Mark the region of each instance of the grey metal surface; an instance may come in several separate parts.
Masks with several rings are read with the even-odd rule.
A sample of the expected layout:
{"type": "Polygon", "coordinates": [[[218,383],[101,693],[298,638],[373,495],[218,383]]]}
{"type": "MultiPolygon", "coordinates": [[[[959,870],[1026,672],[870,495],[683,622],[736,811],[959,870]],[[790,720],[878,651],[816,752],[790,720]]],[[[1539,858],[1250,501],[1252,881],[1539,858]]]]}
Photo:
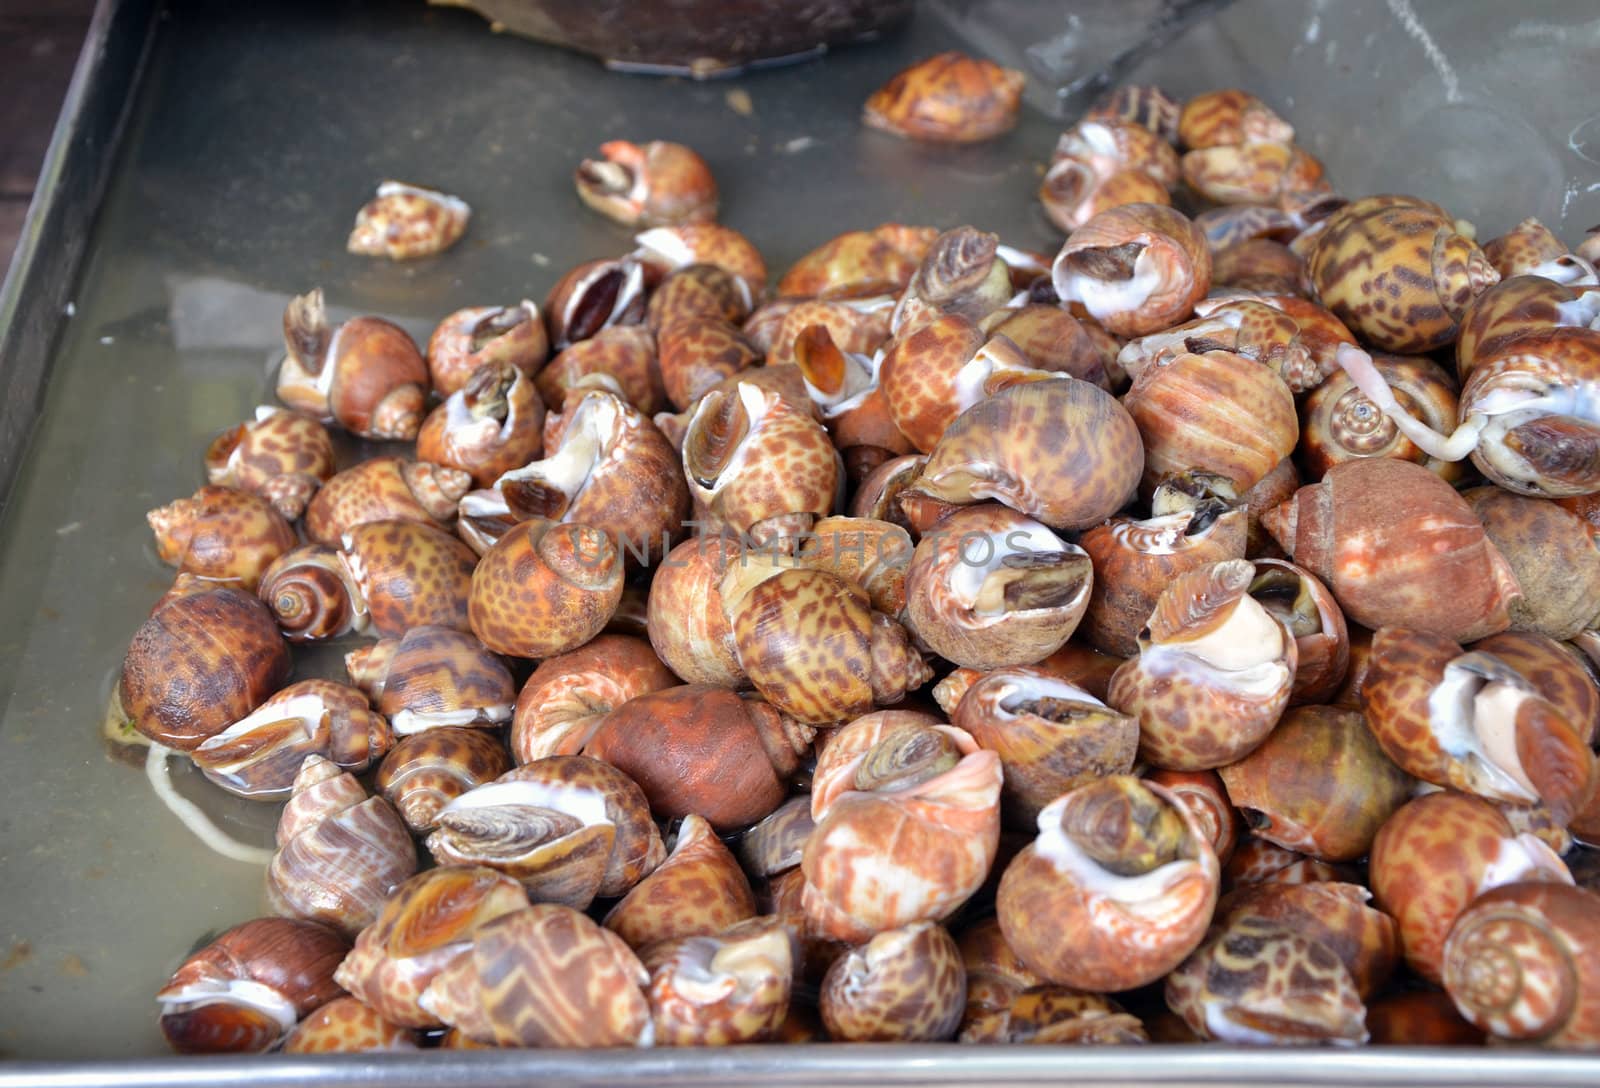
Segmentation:
{"type": "MultiPolygon", "coordinates": [[[[28,344],[55,341],[37,434],[7,499],[0,530],[0,1045],[6,1057],[63,1060],[161,1055],[149,995],[196,942],[263,909],[259,871],[209,854],[154,801],[139,770],[107,757],[98,725],[128,639],[172,574],[155,559],[142,513],[199,485],[204,442],[266,398],[285,298],[321,283],[336,310],[386,313],[419,335],[456,306],[542,295],[567,264],[629,248],[628,234],[582,209],[569,188],[572,165],[603,138],[676,138],[703,150],[724,186],[723,219],[759,243],[774,273],[830,234],[887,220],[983,225],[1018,245],[1051,251],[1058,240],[1031,197],[1059,124],[1031,109],[1013,134],[983,147],[929,149],[863,130],[855,121],[864,96],[908,61],[962,43],[987,3],[937,5],[888,43],[711,85],[615,77],[586,59],[489,33],[468,13],[352,2],[263,6],[174,0],[162,22],[71,299],[75,315],[39,324],[41,298],[29,297],[28,344]],[[404,267],[349,257],[341,247],[356,208],[389,175],[446,188],[470,200],[476,215],[465,241],[441,258],[404,267]]],[[[1347,192],[1410,188],[1477,218],[1486,236],[1536,213],[1571,240],[1600,215],[1600,95],[1600,14],[1585,0],[1508,5],[1440,0],[1239,0],[1214,21],[1188,30],[1147,59],[1136,72],[1184,93],[1238,82],[1283,107],[1347,192]]],[[[347,1084],[507,1082],[808,1083],[1151,1083],[1572,1084],[1600,1078],[1600,1064],[1540,1054],[1245,1053],[1193,1048],[1124,1052],[994,1051],[937,1047],[893,1051],[810,1048],[707,1054],[430,1056],[428,1062],[158,1064],[118,1070],[150,1084],[235,1076],[347,1084]]],[[[178,782],[239,836],[267,843],[275,809],[222,798],[197,776],[177,772],[178,782]]],[[[1034,50],[1074,32],[1071,13],[1103,6],[1036,4],[1034,50]]],[[[100,1083],[108,1070],[55,1068],[53,1083],[100,1083]]],[[[0,1067],[0,1085],[46,1076],[36,1065],[0,1067]]],[[[336,669],[337,647],[302,671],[336,669]]]]}

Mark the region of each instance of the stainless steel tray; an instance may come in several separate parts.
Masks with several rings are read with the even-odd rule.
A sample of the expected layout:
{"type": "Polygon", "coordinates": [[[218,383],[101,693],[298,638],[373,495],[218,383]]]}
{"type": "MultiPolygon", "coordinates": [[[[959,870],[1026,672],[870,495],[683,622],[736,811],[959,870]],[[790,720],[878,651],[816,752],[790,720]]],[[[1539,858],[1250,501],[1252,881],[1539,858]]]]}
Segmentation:
{"type": "MultiPolygon", "coordinates": [[[[833,232],[890,221],[985,225],[1016,245],[1052,251],[1058,241],[1031,196],[1072,92],[1121,50],[1103,21],[1120,9],[1150,16],[1158,1],[1009,4],[929,0],[905,34],[808,64],[715,83],[615,77],[583,57],[488,33],[470,13],[348,1],[272,6],[129,0],[102,5],[16,267],[0,301],[0,820],[0,1054],[55,1063],[0,1066],[0,1082],[211,1081],[370,1083],[793,1083],[1366,1084],[1573,1084],[1600,1081],[1600,1062],[1526,1051],[1289,1053],[1155,1047],[1139,1051],[836,1047],[747,1048],[725,1052],[454,1054],[356,1060],[163,1061],[149,995],[198,939],[262,911],[260,872],[208,853],[153,798],[140,771],[106,756],[99,723],[129,637],[172,576],[154,557],[142,513],[198,486],[204,442],[268,397],[282,306],[289,295],[322,283],[337,310],[387,313],[421,336],[448,310],[488,300],[539,299],[566,265],[629,247],[627,234],[581,208],[569,188],[572,165],[605,137],[675,138],[703,150],[724,188],[724,219],[757,241],[775,273],[833,232]],[[864,96],[909,60],[955,45],[1025,62],[1037,77],[1022,124],[999,142],[971,148],[923,148],[864,130],[855,119],[864,96]],[[476,213],[466,241],[442,258],[401,267],[346,256],[342,243],[355,209],[390,175],[444,187],[469,199],[476,213]],[[79,1065],[87,1059],[140,1059],[131,1065],[79,1065]]],[[[1239,83],[1280,104],[1346,191],[1411,190],[1442,200],[1491,235],[1534,213],[1572,241],[1600,215],[1600,17],[1591,0],[1498,3],[1493,0],[1241,0],[1148,53],[1119,60],[1123,77],[1157,79],[1179,94],[1239,83]]],[[[222,801],[203,781],[177,775],[237,836],[268,842],[276,809],[222,801]]],[[[336,651],[308,666],[331,669],[336,651]]]]}

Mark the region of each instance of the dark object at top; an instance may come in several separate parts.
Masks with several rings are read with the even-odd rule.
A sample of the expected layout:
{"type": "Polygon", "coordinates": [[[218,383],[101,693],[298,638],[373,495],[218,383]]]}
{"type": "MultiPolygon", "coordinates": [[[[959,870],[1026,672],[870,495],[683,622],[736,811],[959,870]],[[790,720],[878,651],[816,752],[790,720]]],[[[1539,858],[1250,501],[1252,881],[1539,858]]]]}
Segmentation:
{"type": "Polygon", "coordinates": [[[481,14],[499,29],[594,55],[616,70],[691,76],[700,79],[734,75],[748,67],[801,60],[822,53],[827,47],[857,41],[896,26],[910,16],[915,0],[659,0],[642,4],[632,0],[428,0],[438,5],[466,7],[481,14]]]}

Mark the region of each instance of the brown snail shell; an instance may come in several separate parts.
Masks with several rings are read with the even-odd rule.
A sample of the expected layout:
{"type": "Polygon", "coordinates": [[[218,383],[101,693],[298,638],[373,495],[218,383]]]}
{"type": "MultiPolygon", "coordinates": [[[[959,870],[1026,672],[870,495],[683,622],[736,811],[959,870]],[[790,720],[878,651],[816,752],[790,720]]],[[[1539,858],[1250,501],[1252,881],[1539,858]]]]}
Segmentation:
{"type": "Polygon", "coordinates": [[[1472,901],[1490,888],[1519,881],[1540,880],[1571,884],[1571,875],[1558,856],[1532,835],[1515,833],[1503,815],[1489,801],[1446,790],[1425,795],[1409,802],[1393,815],[1377,835],[1369,861],[1370,883],[1377,906],[1398,921],[1404,958],[1414,971],[1433,982],[1440,980],[1446,938],[1455,920],[1472,901]]]}
{"type": "Polygon", "coordinates": [[[1293,127],[1253,94],[1236,87],[1199,94],[1184,103],[1176,121],[1175,138],[1188,149],[1265,142],[1289,142],[1295,137],[1293,127]]]}
{"type": "Polygon", "coordinates": [[[994,498],[1055,530],[1083,530],[1114,514],[1132,498],[1143,469],[1143,450],[1136,424],[1123,406],[1097,386],[1068,377],[1011,386],[981,401],[957,417],[931,453],[917,481],[900,495],[902,504],[912,496],[960,505],[994,498]]]}
{"type": "MultiPolygon", "coordinates": [[[[637,410],[647,415],[665,408],[667,401],[653,333],[642,325],[632,324],[609,327],[560,351],[535,379],[537,391],[550,411],[557,414],[566,412],[568,396],[577,397],[590,388],[604,389],[620,396],[637,410]]],[[[556,443],[548,432],[555,419],[554,415],[546,425],[546,448],[554,450],[556,443]]]]}
{"type": "Polygon", "coordinates": [[[337,1053],[360,1053],[419,1049],[416,1033],[386,1020],[372,1008],[355,997],[343,996],[321,1007],[305,1017],[285,1039],[280,1052],[287,1054],[337,1053]]]}
{"type": "Polygon", "coordinates": [[[904,626],[872,608],[867,591],[826,570],[757,564],[747,559],[726,573],[721,587],[725,612],[734,634],[741,669],[759,693],[779,711],[805,724],[818,725],[845,720],[870,712],[876,706],[896,703],[933,676],[904,626]]]}
{"type": "Polygon", "coordinates": [[[777,283],[777,295],[809,297],[845,294],[861,288],[874,289],[881,284],[897,292],[905,287],[939,232],[933,228],[886,223],[871,230],[851,231],[836,236],[797,260],[777,283]]]}
{"type": "Polygon", "coordinates": [[[1386,626],[1374,635],[1369,672],[1362,687],[1367,721],[1380,746],[1401,768],[1422,780],[1505,803],[1548,806],[1558,824],[1564,824],[1591,797],[1594,760],[1587,741],[1588,722],[1572,723],[1509,665],[1485,651],[1465,652],[1451,640],[1420,631],[1386,626]]]}
{"type": "Polygon", "coordinates": [[[716,183],[708,165],[693,149],[681,144],[654,140],[641,145],[615,139],[599,145],[599,158],[584,159],[573,175],[577,192],[583,203],[606,217],[625,226],[652,226],[714,220],[719,199],[716,183]]]}
{"type": "Polygon", "coordinates": [[[543,365],[550,349],[544,322],[537,306],[532,301],[524,300],[513,306],[471,307],[455,311],[442,320],[430,337],[427,347],[427,361],[435,391],[446,399],[463,387],[479,368],[490,364],[509,363],[531,379],[543,365]]]}
{"type": "Polygon", "coordinates": [[[1162,592],[1178,574],[1224,560],[1244,558],[1248,517],[1246,511],[1212,503],[1203,508],[1187,510],[1148,519],[1113,518],[1083,534],[1080,542],[1092,561],[1096,575],[1081,629],[1092,645],[1109,653],[1127,657],[1138,651],[1138,636],[1162,592]]]}
{"type": "Polygon", "coordinates": [[[323,679],[310,679],[283,688],[254,711],[203,742],[190,753],[195,764],[216,784],[236,795],[263,800],[280,800],[288,797],[304,759],[312,754],[326,758],[342,770],[362,773],[394,744],[388,720],[371,710],[365,694],[351,687],[323,679]]]}
{"type": "Polygon", "coordinates": [[[471,945],[433,978],[418,1000],[422,1008],[477,1042],[501,1046],[594,1047],[645,1045],[653,1035],[648,1003],[643,992],[649,976],[635,954],[615,936],[573,909],[555,904],[534,904],[484,922],[473,931],[471,945]]]}
{"type": "MultiPolygon", "coordinates": [[[[1457,374],[1465,382],[1479,360],[1496,354],[1521,337],[1565,326],[1592,327],[1600,307],[1600,294],[1584,286],[1572,286],[1543,275],[1513,275],[1490,287],[1473,300],[1463,318],[1455,352],[1457,374]]],[[[1451,423],[1437,429],[1447,430],[1451,423]]]]}
{"type": "Polygon", "coordinates": [[[598,895],[619,896],[658,865],[666,853],[642,792],[626,775],[601,761],[580,756],[554,756],[520,766],[455,798],[436,815],[437,828],[428,836],[427,845],[435,860],[446,864],[483,865],[519,879],[533,902],[558,902],[582,910],[598,895]]]}
{"type": "Polygon", "coordinates": [[[1141,777],[1165,789],[1186,808],[1210,843],[1222,866],[1228,867],[1237,847],[1246,834],[1245,822],[1233,804],[1219,775],[1214,770],[1192,771],[1177,771],[1153,769],[1145,772],[1141,777]]]}
{"type": "Polygon", "coordinates": [[[955,418],[994,390],[990,383],[1032,370],[1031,362],[1010,339],[991,338],[976,321],[958,313],[934,315],[898,336],[886,349],[880,366],[880,390],[896,427],[918,451],[927,452],[933,449],[955,418]]]}
{"type": "Polygon", "coordinates": [[[158,557],[181,572],[216,581],[231,582],[247,590],[254,590],[265,569],[297,543],[294,530],[268,500],[252,492],[208,484],[191,496],[147,512],[146,518],[154,534],[158,557]]]}
{"type": "MultiPolygon", "coordinates": [[[[745,281],[715,264],[687,264],[669,273],[652,292],[646,310],[645,324],[652,333],[658,334],[668,327],[683,321],[704,320],[738,326],[750,316],[754,300],[745,281]]],[[[766,346],[758,346],[758,353],[766,354],[766,346]]]]}
{"type": "Polygon", "coordinates": [[[741,380],[732,390],[707,392],[694,409],[683,441],[682,460],[691,495],[731,529],[762,543],[807,531],[814,519],[826,516],[833,510],[842,466],[825,429],[806,412],[796,410],[778,394],[741,380]]]}
{"type": "Polygon", "coordinates": [[[435,255],[453,246],[465,232],[472,211],[465,201],[442,191],[391,180],[380,183],[375,196],[360,209],[346,246],[349,253],[400,261],[435,255]]]}
{"type": "Polygon", "coordinates": [[[1350,635],[1341,610],[1329,589],[1308,570],[1278,559],[1256,559],[1256,574],[1248,592],[1272,614],[1279,619],[1296,641],[1297,655],[1294,683],[1290,698],[1291,705],[1312,704],[1330,701],[1345,678],[1350,661],[1350,635]]]}
{"type": "Polygon", "coordinates": [[[786,796],[788,779],[795,773],[815,731],[758,699],[744,699],[728,690],[702,685],[684,685],[640,695],[611,710],[598,724],[585,747],[585,753],[613,764],[640,784],[657,817],[674,818],[697,814],[723,832],[752,824],[778,807],[786,796]]]}
{"type": "MultiPolygon", "coordinates": [[[[1359,458],[1386,457],[1420,463],[1451,483],[1463,475],[1459,463],[1434,458],[1418,447],[1356,385],[1344,372],[1335,372],[1313,390],[1301,407],[1301,436],[1297,453],[1307,476],[1319,480],[1335,464],[1359,458]]],[[[1424,356],[1377,355],[1372,360],[1404,407],[1436,430],[1447,431],[1455,426],[1458,405],[1456,385],[1442,368],[1424,356]]]]}
{"type": "Polygon", "coordinates": [[[700,535],[676,545],[665,557],[651,580],[647,609],[648,638],[660,660],[685,681],[737,689],[748,684],[738,663],[735,637],[723,609],[720,586],[730,562],[736,562],[741,551],[737,540],[724,534],[700,535]]]}
{"type": "Polygon", "coordinates": [[[1039,837],[1012,860],[1001,877],[995,903],[1004,937],[1024,964],[1052,983],[1101,992],[1127,989],[1154,981],[1172,970],[1200,943],[1211,917],[1219,886],[1218,862],[1207,840],[1185,807],[1163,789],[1126,776],[1110,776],[1081,785],[1051,802],[1039,813],[1039,837]]]}
{"type": "Polygon", "coordinates": [[[569,401],[566,421],[557,444],[545,458],[504,472],[488,490],[470,493],[460,503],[463,525],[477,525],[485,519],[543,518],[558,522],[583,524],[614,536],[619,550],[646,566],[666,551],[670,538],[689,512],[689,496],[679,465],[678,454],[651,421],[610,392],[589,389],[575,402],[569,401]]]}
{"type": "Polygon", "coordinates": [[[137,730],[151,741],[186,752],[251,712],[284,684],[292,668],[289,650],[267,608],[253,596],[232,588],[203,588],[161,603],[135,634],[124,661],[119,691],[122,705],[137,730]]]}
{"type": "Polygon", "coordinates": [[[1029,304],[1019,308],[997,311],[983,320],[982,325],[991,338],[1003,336],[1019,348],[1033,368],[1061,373],[1111,390],[1111,380],[1099,345],[1086,324],[1068,311],[1056,306],[1029,304]]]}
{"type": "Polygon", "coordinates": [[[402,738],[382,761],[373,785],[394,806],[413,833],[422,834],[435,827],[439,811],[465,792],[494,779],[511,769],[512,761],[500,740],[487,730],[454,726],[437,726],[402,738]]]}
{"type": "Polygon", "coordinates": [[[1056,797],[1092,778],[1129,773],[1134,766],[1139,734],[1137,720],[1111,709],[1083,690],[1033,667],[1010,667],[987,673],[969,687],[951,716],[953,725],[968,732],[980,747],[998,753],[1003,769],[1002,810],[1008,826],[1034,828],[1040,810],[1056,797]]]}
{"type": "Polygon", "coordinates": [[[359,593],[371,627],[381,637],[399,637],[420,626],[443,626],[465,631],[468,626],[468,602],[478,558],[471,549],[452,535],[423,524],[407,521],[366,522],[346,532],[339,559],[359,593]]]}
{"type": "Polygon", "coordinates": [[[1197,469],[1223,476],[1241,493],[1251,488],[1294,451],[1300,433],[1293,398],[1287,384],[1267,367],[1229,351],[1207,351],[1204,355],[1186,354],[1141,371],[1123,402],[1139,431],[1145,452],[1143,487],[1150,492],[1165,476],[1197,469]]]}
{"type": "Polygon", "coordinates": [[[345,664],[352,683],[363,690],[390,722],[396,735],[405,736],[442,726],[496,726],[510,719],[515,689],[506,666],[469,634],[442,626],[415,627],[399,639],[384,639],[346,654],[345,664]]]}
{"type": "Polygon", "coordinates": [[[1584,662],[1581,650],[1576,652],[1573,646],[1534,632],[1507,631],[1476,642],[1469,649],[1492,654],[1518,672],[1545,699],[1555,706],[1586,743],[1592,744],[1600,735],[1600,687],[1584,662]]]}
{"type": "Polygon", "coordinates": [[[473,574],[468,613],[473,632],[492,650],[512,656],[544,658],[571,650],[590,640],[603,629],[621,601],[623,564],[618,548],[606,532],[590,526],[538,518],[513,525],[482,557],[473,574]]]}
{"type": "Polygon", "coordinates": [[[633,948],[641,950],[659,941],[714,934],[755,915],[755,899],[748,882],[731,852],[716,836],[709,822],[692,813],[683,820],[669,853],[607,913],[602,924],[633,948]]]}
{"type": "Polygon", "coordinates": [[[1224,885],[1233,888],[1258,884],[1301,884],[1356,879],[1356,874],[1329,863],[1303,855],[1263,839],[1247,835],[1239,843],[1224,870],[1224,885]]]}
{"type": "Polygon", "coordinates": [[[285,638],[292,642],[323,640],[351,633],[365,633],[370,627],[366,599],[338,549],[319,544],[306,544],[285,552],[264,571],[257,587],[257,595],[271,610],[285,638]]]}
{"type": "Polygon", "coordinates": [[[1115,120],[1145,127],[1169,143],[1176,143],[1178,136],[1178,122],[1181,112],[1181,104],[1159,86],[1148,84],[1123,84],[1104,93],[1083,115],[1083,119],[1104,121],[1115,120]]]}
{"type": "Polygon", "coordinates": [[[1280,922],[1248,914],[1225,921],[1216,933],[1166,979],[1166,1003],[1203,1039],[1231,1043],[1290,1045],[1309,1043],[1355,1045],[1367,1042],[1366,1011],[1348,968],[1327,945],[1280,922]]]}
{"type": "Polygon", "coordinates": [[[1254,298],[1208,300],[1204,315],[1172,328],[1130,341],[1118,354],[1118,364],[1136,380],[1148,367],[1166,365],[1185,354],[1227,352],[1256,361],[1279,375],[1294,394],[1314,387],[1324,376],[1301,339],[1298,322],[1285,312],[1254,298]]]}
{"type": "Polygon", "coordinates": [[[1471,300],[1500,278],[1479,248],[1438,208],[1404,198],[1369,197],[1349,204],[1330,218],[1306,264],[1318,298],[1344,323],[1379,350],[1401,354],[1419,354],[1445,346],[1455,339],[1462,318],[1471,300]]]}
{"type": "Polygon", "coordinates": [[[1045,526],[1006,507],[991,503],[958,509],[918,542],[906,576],[906,622],[915,636],[935,652],[958,665],[981,669],[1034,663],[1054,652],[1071,637],[1087,607],[1094,582],[1091,559],[1082,549],[1063,540],[1045,526]]]}
{"type": "Polygon", "coordinates": [[[269,916],[234,926],[188,958],[155,996],[160,1006],[160,1027],[170,1047],[181,1053],[258,1052],[270,1049],[303,1017],[341,994],[333,975],[350,945],[337,931],[317,922],[269,916]]]}
{"type": "Polygon", "coordinates": [[[330,329],[321,288],[291,300],[284,314],[284,336],[287,353],[277,379],[277,394],[289,407],[323,419],[333,419],[360,438],[413,440],[420,426],[430,377],[425,361],[407,332],[383,318],[361,316],[330,329]]]}
{"type": "Polygon", "coordinates": [[[1530,217],[1521,221],[1506,233],[1484,243],[1483,248],[1485,256],[1504,279],[1522,275],[1545,276],[1564,283],[1594,282],[1594,268],[1585,258],[1574,254],[1538,218],[1530,217]]]}
{"type": "Polygon", "coordinates": [[[1303,199],[1306,194],[1327,192],[1329,188],[1321,162],[1303,148],[1288,142],[1257,141],[1238,145],[1217,145],[1192,149],[1183,155],[1181,162],[1183,178],[1190,188],[1209,200],[1225,204],[1249,204],[1274,203],[1286,198],[1303,199]]]}
{"type": "Polygon", "coordinates": [[[1016,124],[1025,77],[1023,73],[953,51],[933,56],[901,71],[868,98],[862,113],[863,124],[909,139],[959,143],[986,141],[1011,129],[1016,124]]]}
{"type": "Polygon", "coordinates": [[[1197,301],[1205,295],[1211,282],[1211,256],[1203,233],[1182,213],[1160,204],[1134,203],[1106,209],[1071,233],[1051,268],[1057,297],[1064,303],[1081,303],[1095,320],[1117,336],[1137,336],[1159,331],[1188,317],[1197,301]]]}
{"type": "Polygon", "coordinates": [[[1415,464],[1377,457],[1334,465],[1321,482],[1300,488],[1291,500],[1262,515],[1262,523],[1298,564],[1312,572],[1331,589],[1349,619],[1372,629],[1396,622],[1466,642],[1505,629],[1510,621],[1508,606],[1522,593],[1512,572],[1465,501],[1434,474],[1415,464]]]}
{"type": "Polygon", "coordinates": [[[942,233],[934,240],[896,304],[890,319],[890,332],[903,337],[926,322],[943,315],[962,316],[976,323],[1007,304],[1014,292],[1007,260],[1000,254],[998,236],[965,225],[942,233]]]}
{"type": "Polygon", "coordinates": [[[1352,861],[1366,855],[1381,825],[1409,798],[1413,780],[1385,755],[1359,712],[1333,707],[1306,706],[1290,709],[1263,743],[1243,759],[1218,769],[1230,797],[1256,836],[1310,856],[1334,862],[1352,861]]]}
{"type": "Polygon", "coordinates": [[[311,501],[305,513],[306,534],[314,542],[337,548],[346,532],[365,522],[404,520],[444,529],[455,516],[457,502],[469,489],[472,480],[467,472],[422,462],[408,462],[391,456],[368,460],[339,473],[329,480],[311,501]]]}
{"type": "Polygon", "coordinates": [[[658,659],[648,643],[636,637],[604,633],[578,649],[544,660],[519,692],[512,725],[511,748],[519,764],[555,755],[574,755],[582,750],[605,714],[637,696],[675,686],[678,679],[658,659]]]}
{"type": "Polygon", "coordinates": [[[846,1041],[907,1042],[947,1040],[956,1033],[966,1004],[966,978],[960,950],[944,927],[935,922],[922,921],[880,933],[834,962],[823,981],[820,998],[821,1015],[831,1038],[846,1041]]]}
{"type": "Polygon", "coordinates": [[[470,950],[474,930],[489,921],[527,906],[527,896],[517,881],[483,867],[444,866],[423,872],[401,883],[385,903],[374,922],[363,930],[334,976],[337,982],[395,1024],[421,1028],[440,1026],[441,1021],[419,1004],[419,998],[439,971],[470,950]]]}
{"type": "Polygon", "coordinates": [[[1246,560],[1229,560],[1180,575],[1161,596],[1139,640],[1140,656],[1122,665],[1112,679],[1107,703],[1140,720],[1140,758],[1154,766],[1177,770],[1198,770],[1221,766],[1244,757],[1268,736],[1288,702],[1297,660],[1296,643],[1282,623],[1249,594],[1255,567],[1246,560]]]}
{"type": "Polygon", "coordinates": [[[1255,238],[1234,243],[1213,253],[1213,289],[1222,287],[1273,294],[1291,294],[1302,290],[1305,276],[1303,261],[1285,244],[1266,238],[1255,238]]]}
{"type": "Polygon", "coordinates": [[[267,869],[267,899],[276,914],[324,922],[353,935],[372,921],[395,886],[415,872],[418,859],[407,829],[391,805],[381,797],[370,797],[354,778],[326,760],[313,754],[303,762],[277,828],[278,849],[267,869]]]}
{"type": "Polygon", "coordinates": [[[824,328],[838,350],[849,355],[873,356],[889,341],[891,316],[897,300],[895,295],[878,294],[860,297],[852,296],[834,298],[793,300],[775,327],[766,350],[767,365],[797,362],[796,345],[805,331],[814,325],[824,328]]]}
{"type": "Polygon", "coordinates": [[[788,799],[776,810],[741,834],[735,849],[743,869],[754,879],[771,877],[794,868],[800,864],[805,843],[815,826],[809,796],[799,795],[788,799]]]}
{"type": "Polygon", "coordinates": [[[255,419],[229,428],[206,448],[205,465],[209,484],[233,487],[265,497],[282,517],[290,521],[299,518],[316,490],[335,473],[335,460],[332,441],[323,425],[309,414],[264,406],[256,408],[255,419]]]}
{"type": "MultiPolygon", "coordinates": [[[[572,268],[559,279],[546,297],[542,308],[551,349],[559,352],[573,344],[592,338],[607,328],[637,324],[642,320],[646,302],[645,267],[630,255],[620,258],[600,259],[583,262],[572,268]]],[[[558,403],[541,383],[540,390],[548,405],[559,410],[558,403]]]]}
{"type": "Polygon", "coordinates": [[[723,320],[696,318],[679,318],[663,326],[657,334],[658,363],[666,398],[677,411],[687,410],[701,396],[722,381],[759,363],[763,354],[734,326],[723,320]]]}
{"type": "Polygon", "coordinates": [[[1561,641],[1573,637],[1600,618],[1600,543],[1583,521],[1551,500],[1514,494],[1497,487],[1485,486],[1464,491],[1463,496],[1483,523],[1488,538],[1507,561],[1524,594],[1510,605],[1511,627],[1517,631],[1533,631],[1561,641]]]}
{"type": "Polygon", "coordinates": [[[983,884],[998,850],[1001,764],[995,753],[978,750],[970,735],[953,727],[924,725],[897,712],[880,712],[857,720],[835,733],[819,760],[813,794],[813,814],[817,822],[803,852],[804,887],[802,901],[808,934],[860,942],[879,932],[915,922],[948,918],[983,884]]]}
{"type": "Polygon", "coordinates": [[[468,472],[478,486],[487,486],[503,473],[539,457],[543,449],[544,405],[528,376],[512,363],[502,361],[483,365],[425,419],[417,438],[417,455],[421,460],[468,472]]]}
{"type": "Polygon", "coordinates": [[[770,916],[747,919],[713,935],[692,936],[660,942],[645,949],[641,958],[651,974],[648,990],[657,1043],[672,1046],[726,1045],[771,1039],[788,1016],[791,987],[798,965],[798,950],[793,933],[783,922],[770,916]]]}
{"type": "Polygon", "coordinates": [[[762,298],[766,287],[767,271],[764,259],[747,237],[732,228],[712,221],[656,227],[634,236],[637,247],[631,257],[640,261],[649,269],[663,278],[675,270],[697,264],[716,265],[742,282],[752,300],[762,298]]]}
{"type": "Polygon", "coordinates": [[[1457,917],[1444,949],[1443,983],[1459,1011],[1472,1023],[1500,1039],[1534,1041],[1558,1049],[1593,1049],[1600,1041],[1600,896],[1586,889],[1550,883],[1516,883],[1492,889],[1480,896],[1457,917]]]}

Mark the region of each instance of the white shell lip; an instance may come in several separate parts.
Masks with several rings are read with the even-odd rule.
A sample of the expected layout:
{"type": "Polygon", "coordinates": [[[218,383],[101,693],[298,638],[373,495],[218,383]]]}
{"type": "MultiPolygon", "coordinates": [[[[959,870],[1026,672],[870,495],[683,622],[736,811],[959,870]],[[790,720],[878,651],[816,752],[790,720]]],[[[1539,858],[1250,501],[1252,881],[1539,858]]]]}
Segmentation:
{"type": "Polygon", "coordinates": [[[439,822],[446,814],[480,808],[503,807],[536,807],[556,810],[574,816],[587,826],[614,825],[606,810],[605,796],[600,790],[590,787],[548,783],[527,779],[506,779],[477,786],[454,799],[438,813],[439,822]]]}
{"type": "Polygon", "coordinates": [[[466,219],[471,213],[470,205],[462,199],[444,191],[395,180],[386,180],[378,186],[376,194],[379,199],[394,196],[408,196],[423,199],[440,205],[452,214],[466,219]]]}
{"type": "MultiPolygon", "coordinates": [[[[1123,876],[1110,872],[1085,853],[1061,827],[1061,815],[1071,796],[1069,792],[1046,805],[1037,818],[1039,834],[1034,844],[1038,856],[1050,862],[1058,871],[1071,877],[1078,887],[1088,894],[1102,896],[1115,902],[1128,912],[1151,921],[1163,920],[1172,908],[1166,897],[1176,884],[1205,868],[1203,860],[1185,858],[1168,862],[1142,875],[1123,876]]],[[[1186,831],[1194,830],[1185,817],[1186,831]]],[[[1169,797],[1163,796],[1164,801],[1173,804],[1169,797]]]]}
{"type": "Polygon", "coordinates": [[[296,1006],[278,991],[264,984],[249,980],[223,980],[207,979],[186,984],[175,989],[164,989],[157,996],[161,1016],[173,1015],[209,1005],[221,1003],[246,1006],[271,1018],[278,1024],[280,1037],[292,1030],[298,1019],[296,1006]]]}
{"type": "Polygon", "coordinates": [[[468,726],[476,724],[500,724],[510,720],[513,712],[513,704],[508,703],[446,711],[415,711],[408,709],[401,710],[390,718],[392,732],[397,735],[410,735],[427,731],[440,726],[468,726]]]}

